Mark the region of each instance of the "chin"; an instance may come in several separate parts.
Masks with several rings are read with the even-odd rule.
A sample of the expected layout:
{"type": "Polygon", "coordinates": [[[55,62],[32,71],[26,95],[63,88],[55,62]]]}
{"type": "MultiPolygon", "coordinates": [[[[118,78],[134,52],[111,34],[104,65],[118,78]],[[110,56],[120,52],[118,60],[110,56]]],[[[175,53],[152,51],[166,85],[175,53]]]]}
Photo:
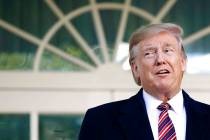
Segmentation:
{"type": "Polygon", "coordinates": [[[168,91],[172,88],[171,87],[168,83],[163,84],[165,83],[158,83],[160,84],[156,85],[156,88],[161,91],[168,91]]]}

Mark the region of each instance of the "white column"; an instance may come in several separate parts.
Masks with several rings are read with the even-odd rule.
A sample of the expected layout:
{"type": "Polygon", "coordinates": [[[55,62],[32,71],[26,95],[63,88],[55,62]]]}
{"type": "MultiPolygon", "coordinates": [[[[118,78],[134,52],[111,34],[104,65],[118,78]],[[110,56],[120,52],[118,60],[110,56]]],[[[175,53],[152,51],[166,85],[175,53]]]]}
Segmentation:
{"type": "Polygon", "coordinates": [[[36,111],[32,111],[34,112],[31,112],[30,117],[30,139],[33,140],[39,140],[39,133],[38,128],[39,122],[38,113],[36,111]]]}

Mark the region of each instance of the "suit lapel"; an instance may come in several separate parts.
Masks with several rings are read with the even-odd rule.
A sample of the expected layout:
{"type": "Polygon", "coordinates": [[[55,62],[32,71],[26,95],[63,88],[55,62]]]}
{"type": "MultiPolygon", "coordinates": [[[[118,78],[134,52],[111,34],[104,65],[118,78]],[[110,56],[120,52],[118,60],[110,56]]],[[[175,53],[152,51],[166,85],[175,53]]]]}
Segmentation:
{"type": "Polygon", "coordinates": [[[187,119],[186,134],[186,140],[192,140],[205,139],[203,134],[203,130],[205,125],[206,116],[207,117],[200,107],[197,102],[190,98],[184,90],[183,92],[184,99],[184,103],[186,110],[187,119]]]}
{"type": "Polygon", "coordinates": [[[149,122],[146,110],[145,104],[143,98],[142,92],[143,90],[141,89],[138,94],[129,99],[125,105],[121,109],[119,120],[119,122],[123,130],[123,134],[124,133],[127,140],[140,140],[138,139],[145,140],[153,140],[153,136],[151,128],[149,122]]]}
{"type": "MultiPolygon", "coordinates": [[[[145,140],[152,140],[154,139],[147,114],[145,104],[142,93],[143,90],[141,89],[138,94],[130,98],[125,105],[121,108],[120,113],[119,120],[118,118],[121,127],[122,127],[123,134],[125,134],[126,140],[140,140],[138,139],[145,140]]],[[[191,98],[188,95],[185,91],[183,91],[184,103],[186,111],[187,118],[186,135],[186,140],[192,140],[205,139],[205,133],[207,133],[205,130],[205,121],[206,123],[208,117],[207,113],[203,110],[202,109],[197,101],[195,101],[191,98]]]]}

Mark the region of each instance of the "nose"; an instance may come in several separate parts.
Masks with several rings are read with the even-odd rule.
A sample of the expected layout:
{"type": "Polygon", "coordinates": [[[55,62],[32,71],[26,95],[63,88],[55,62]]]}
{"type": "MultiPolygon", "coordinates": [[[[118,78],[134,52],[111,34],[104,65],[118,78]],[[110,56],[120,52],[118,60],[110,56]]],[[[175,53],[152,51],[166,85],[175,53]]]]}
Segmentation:
{"type": "Polygon", "coordinates": [[[163,53],[159,52],[158,52],[156,56],[156,65],[159,65],[157,66],[164,64],[165,64],[165,59],[163,55],[163,53]]]}

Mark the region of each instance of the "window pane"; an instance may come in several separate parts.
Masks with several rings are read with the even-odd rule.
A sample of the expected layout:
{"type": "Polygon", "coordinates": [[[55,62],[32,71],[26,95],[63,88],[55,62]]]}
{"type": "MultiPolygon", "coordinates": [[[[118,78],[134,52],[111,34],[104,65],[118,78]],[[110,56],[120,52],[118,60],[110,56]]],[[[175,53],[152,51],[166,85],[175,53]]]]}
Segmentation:
{"type": "Polygon", "coordinates": [[[83,115],[40,115],[39,120],[39,140],[77,140],[78,135],[82,121],[83,117],[83,115]]]}
{"type": "Polygon", "coordinates": [[[11,114],[0,114],[0,140],[29,140],[30,138],[30,132],[29,119],[29,115],[11,114]]]}

